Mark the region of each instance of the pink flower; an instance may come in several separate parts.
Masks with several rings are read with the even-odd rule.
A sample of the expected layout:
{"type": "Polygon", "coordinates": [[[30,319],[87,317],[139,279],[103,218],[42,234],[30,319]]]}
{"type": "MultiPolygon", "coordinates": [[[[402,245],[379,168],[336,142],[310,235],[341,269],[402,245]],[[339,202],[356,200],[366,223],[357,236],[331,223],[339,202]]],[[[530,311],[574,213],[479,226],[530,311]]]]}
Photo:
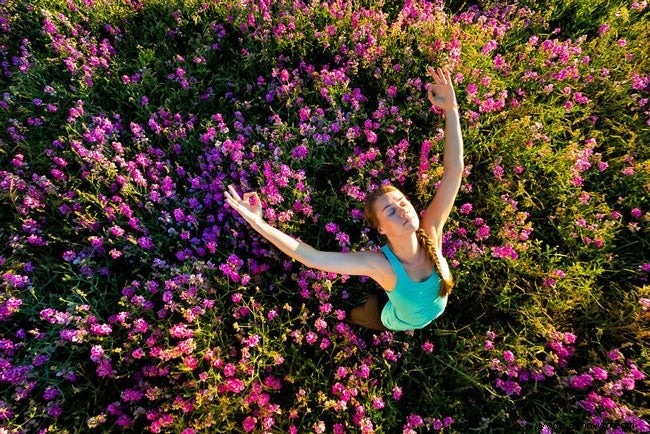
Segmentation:
{"type": "Polygon", "coordinates": [[[225,385],[227,390],[234,393],[238,393],[242,392],[245,388],[243,381],[237,378],[231,378],[233,377],[226,379],[225,385]]]}
{"type": "Polygon", "coordinates": [[[466,203],[462,205],[461,206],[459,212],[464,215],[468,215],[472,210],[473,208],[471,203],[466,203]]]}
{"type": "Polygon", "coordinates": [[[364,130],[364,132],[366,136],[367,141],[372,144],[375,144],[377,141],[377,135],[374,131],[368,130],[364,130]]]}
{"type": "Polygon", "coordinates": [[[608,358],[609,356],[610,360],[615,361],[622,360],[623,358],[623,356],[620,350],[616,349],[609,352],[608,353],[608,358]]]}
{"type": "Polygon", "coordinates": [[[325,225],[325,227],[326,231],[330,233],[337,233],[339,229],[337,224],[332,222],[330,222],[325,225]]]}
{"type": "Polygon", "coordinates": [[[606,380],[608,377],[608,372],[603,369],[599,367],[593,367],[590,371],[593,375],[594,378],[598,380],[606,380]]]}
{"type": "Polygon", "coordinates": [[[196,369],[198,365],[197,361],[195,357],[190,355],[190,356],[185,357],[183,360],[184,365],[188,368],[192,370],[196,369]]]}
{"type": "Polygon", "coordinates": [[[245,431],[249,432],[253,431],[257,422],[256,418],[251,416],[247,416],[249,417],[246,417],[242,424],[245,431]]]}
{"type": "Polygon", "coordinates": [[[319,434],[325,433],[326,427],[324,422],[319,420],[320,421],[314,422],[314,424],[312,426],[314,433],[319,434]]]}
{"type": "Polygon", "coordinates": [[[318,337],[313,331],[309,331],[305,336],[305,339],[307,343],[311,345],[312,344],[316,342],[318,337]]]}
{"type": "Polygon", "coordinates": [[[422,349],[426,352],[432,353],[434,349],[434,345],[428,341],[426,341],[426,342],[422,344],[422,349]]]}
{"type": "Polygon", "coordinates": [[[586,374],[582,374],[577,376],[570,379],[569,381],[569,385],[574,388],[579,389],[584,389],[592,385],[593,379],[592,375],[586,374]]]}
{"type": "Polygon", "coordinates": [[[496,386],[504,391],[508,395],[519,395],[521,392],[521,387],[516,381],[496,379],[496,386]]]}
{"type": "Polygon", "coordinates": [[[225,365],[223,371],[225,376],[227,377],[231,377],[235,375],[235,369],[236,371],[235,365],[231,364],[233,363],[229,363],[225,365]]]}
{"type": "Polygon", "coordinates": [[[172,337],[181,339],[184,338],[192,337],[193,335],[193,330],[189,329],[185,324],[176,324],[170,328],[170,333],[172,337]]]}

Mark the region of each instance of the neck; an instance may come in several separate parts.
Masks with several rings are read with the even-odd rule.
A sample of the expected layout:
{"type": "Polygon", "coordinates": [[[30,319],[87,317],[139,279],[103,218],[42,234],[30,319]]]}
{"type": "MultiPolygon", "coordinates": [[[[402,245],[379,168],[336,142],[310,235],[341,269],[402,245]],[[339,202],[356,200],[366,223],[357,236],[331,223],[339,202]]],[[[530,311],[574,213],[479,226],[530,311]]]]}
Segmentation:
{"type": "Polygon", "coordinates": [[[415,232],[414,232],[409,236],[405,236],[398,239],[388,239],[388,243],[392,251],[399,260],[404,264],[411,264],[418,261],[419,255],[419,251],[420,247],[415,232]]]}

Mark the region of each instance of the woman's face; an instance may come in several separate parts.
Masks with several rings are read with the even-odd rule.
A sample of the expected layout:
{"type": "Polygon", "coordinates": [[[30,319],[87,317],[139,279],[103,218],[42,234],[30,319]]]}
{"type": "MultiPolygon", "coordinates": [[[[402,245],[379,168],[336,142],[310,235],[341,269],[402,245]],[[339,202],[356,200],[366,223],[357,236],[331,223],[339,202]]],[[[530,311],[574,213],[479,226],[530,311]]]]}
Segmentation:
{"type": "Polygon", "coordinates": [[[402,235],[406,233],[410,233],[418,229],[420,224],[418,215],[413,206],[400,191],[391,191],[379,197],[376,201],[374,207],[378,223],[378,228],[379,233],[389,236],[402,235]]]}

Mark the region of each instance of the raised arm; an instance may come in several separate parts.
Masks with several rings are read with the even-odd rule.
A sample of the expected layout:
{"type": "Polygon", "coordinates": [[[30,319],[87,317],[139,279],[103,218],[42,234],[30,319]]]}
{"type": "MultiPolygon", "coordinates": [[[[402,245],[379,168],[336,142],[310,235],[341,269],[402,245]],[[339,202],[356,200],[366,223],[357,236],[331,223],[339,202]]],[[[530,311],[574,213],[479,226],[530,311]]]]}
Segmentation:
{"type": "Polygon", "coordinates": [[[464,167],[463,156],[463,141],[461,133],[458,108],[450,72],[446,70],[429,68],[428,72],[434,80],[428,91],[428,97],[432,105],[444,110],[446,120],[445,125],[445,143],[443,157],[443,164],[444,172],[434,198],[428,206],[422,218],[420,227],[440,244],[444,225],[452,208],[460,186],[464,167]]]}
{"type": "Polygon", "coordinates": [[[308,267],[338,274],[357,275],[369,276],[377,281],[381,280],[380,263],[376,254],[369,252],[352,252],[348,253],[320,251],[301,241],[297,240],[265,222],[262,217],[262,208],[260,200],[256,192],[247,192],[241,198],[232,185],[225,192],[227,204],[234,209],[260,234],[284,253],[308,267]]]}

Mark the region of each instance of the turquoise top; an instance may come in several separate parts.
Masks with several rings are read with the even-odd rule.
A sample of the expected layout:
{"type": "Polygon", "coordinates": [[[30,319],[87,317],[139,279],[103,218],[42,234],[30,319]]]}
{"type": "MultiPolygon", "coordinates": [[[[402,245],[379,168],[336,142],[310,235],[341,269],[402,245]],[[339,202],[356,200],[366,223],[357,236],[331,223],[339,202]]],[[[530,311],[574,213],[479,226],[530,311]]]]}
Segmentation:
{"type": "Polygon", "coordinates": [[[414,281],[409,277],[400,261],[391,250],[388,245],[383,245],[382,251],[391,264],[397,276],[397,280],[394,290],[387,293],[389,300],[384,307],[381,313],[381,321],[389,330],[400,331],[418,329],[425,327],[442,314],[446,306],[448,298],[447,296],[442,297],[438,295],[441,284],[441,279],[435,271],[425,280],[421,282],[414,281]]]}

